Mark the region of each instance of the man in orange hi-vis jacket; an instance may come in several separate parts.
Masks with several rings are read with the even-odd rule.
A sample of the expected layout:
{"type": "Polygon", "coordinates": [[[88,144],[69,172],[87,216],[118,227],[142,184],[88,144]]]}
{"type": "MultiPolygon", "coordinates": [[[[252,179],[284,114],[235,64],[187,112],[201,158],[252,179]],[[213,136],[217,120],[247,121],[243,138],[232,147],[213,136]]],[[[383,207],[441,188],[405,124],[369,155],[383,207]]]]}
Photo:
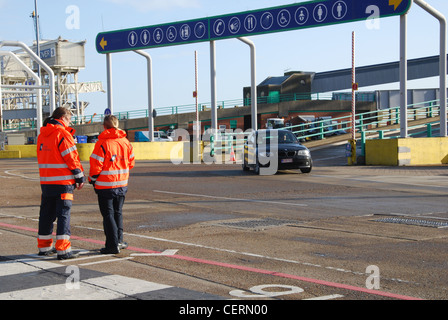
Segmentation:
{"type": "Polygon", "coordinates": [[[122,209],[127,191],[129,172],[135,165],[135,160],[132,146],[126,137],[126,133],[118,128],[119,122],[117,118],[111,114],[105,117],[103,124],[105,130],[99,136],[90,159],[90,166],[89,183],[93,185],[98,196],[98,201],[103,220],[104,231],[106,238],[105,247],[99,251],[103,254],[114,254],[119,253],[121,249],[127,248],[127,243],[123,241],[123,222],[122,209]]]}
{"type": "Polygon", "coordinates": [[[70,238],[70,213],[73,197],[73,192],[75,188],[80,189],[83,187],[85,179],[82,167],[73,137],[74,129],[70,128],[71,113],[68,109],[60,107],[55,110],[50,118],[46,119],[38,137],[37,144],[37,156],[42,194],[41,204],[39,218],[38,243],[39,255],[49,255],[57,252],[57,256],[59,260],[69,259],[77,257],[78,253],[72,252],[70,238]],[[53,230],[53,223],[57,219],[56,243],[54,249],[52,236],[53,230]]]}

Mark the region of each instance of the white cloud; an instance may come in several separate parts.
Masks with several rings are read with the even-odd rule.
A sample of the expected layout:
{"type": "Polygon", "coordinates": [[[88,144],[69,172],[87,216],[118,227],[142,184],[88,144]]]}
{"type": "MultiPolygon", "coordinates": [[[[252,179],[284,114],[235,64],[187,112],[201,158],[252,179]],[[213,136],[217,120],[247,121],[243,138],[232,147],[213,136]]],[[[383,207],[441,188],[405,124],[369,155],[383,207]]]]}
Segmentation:
{"type": "Polygon", "coordinates": [[[147,12],[153,10],[167,10],[175,8],[196,8],[200,7],[199,0],[102,0],[104,1],[122,5],[129,5],[133,7],[139,11],[147,12]]]}

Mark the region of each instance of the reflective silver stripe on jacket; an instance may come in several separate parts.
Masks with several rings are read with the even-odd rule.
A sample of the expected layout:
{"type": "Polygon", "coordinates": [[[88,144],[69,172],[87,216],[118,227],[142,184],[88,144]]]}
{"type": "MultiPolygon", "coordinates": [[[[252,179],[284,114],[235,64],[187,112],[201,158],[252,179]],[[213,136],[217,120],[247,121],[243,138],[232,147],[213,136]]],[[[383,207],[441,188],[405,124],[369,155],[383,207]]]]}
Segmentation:
{"type": "Polygon", "coordinates": [[[129,173],[129,169],[124,169],[120,170],[107,171],[103,171],[99,174],[102,175],[113,175],[129,173]]]}
{"type": "Polygon", "coordinates": [[[71,147],[62,152],[61,151],[61,156],[63,157],[68,154],[72,152],[73,151],[77,150],[77,148],[78,147],[75,146],[71,147]]]}
{"type": "Polygon", "coordinates": [[[55,169],[64,168],[68,168],[68,165],[66,164],[39,164],[39,168],[42,169],[55,169]]]}
{"type": "Polygon", "coordinates": [[[76,179],[81,178],[85,175],[84,174],[82,171],[81,173],[74,175],[75,180],[76,179]]]}
{"type": "Polygon", "coordinates": [[[128,184],[128,180],[123,180],[125,181],[108,182],[96,181],[95,185],[98,186],[111,187],[123,185],[127,185],[128,184]]]}
{"type": "Polygon", "coordinates": [[[41,177],[40,180],[42,182],[51,182],[58,181],[73,180],[75,179],[73,175],[69,175],[67,176],[63,176],[45,177],[41,177]]]}
{"type": "Polygon", "coordinates": [[[95,154],[92,154],[91,157],[92,158],[102,162],[104,162],[104,158],[95,154]]]}
{"type": "Polygon", "coordinates": [[[134,158],[134,154],[131,154],[130,157],[130,159],[133,159],[134,158]]]}

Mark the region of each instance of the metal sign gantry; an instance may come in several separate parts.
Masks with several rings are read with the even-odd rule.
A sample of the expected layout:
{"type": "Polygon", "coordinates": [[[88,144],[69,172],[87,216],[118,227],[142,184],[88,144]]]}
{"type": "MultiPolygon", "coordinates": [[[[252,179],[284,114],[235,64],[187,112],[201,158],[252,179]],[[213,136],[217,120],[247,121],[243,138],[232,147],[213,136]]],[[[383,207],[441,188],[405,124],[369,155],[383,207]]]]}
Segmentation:
{"type": "Polygon", "coordinates": [[[308,28],[365,20],[372,15],[372,10],[368,10],[369,7],[375,6],[380,18],[405,14],[410,8],[412,0],[372,0],[368,1],[350,0],[327,0],[325,1],[313,1],[232,14],[172,23],[99,33],[96,38],[96,48],[99,53],[109,53],[144,49],[226,39],[308,28]]]}
{"type": "MultiPolygon", "coordinates": [[[[199,19],[99,33],[96,38],[96,49],[98,53],[107,55],[108,91],[108,107],[113,112],[111,69],[111,54],[116,52],[131,51],[139,51],[145,49],[210,41],[211,91],[212,104],[211,109],[212,129],[217,130],[216,85],[216,66],[215,41],[230,38],[237,38],[251,47],[252,128],[257,130],[256,68],[254,43],[244,37],[248,36],[310,28],[371,19],[372,13],[376,12],[375,18],[383,18],[393,16],[400,16],[400,75],[401,107],[401,137],[407,137],[407,64],[406,44],[407,34],[407,13],[414,2],[441,21],[441,110],[444,111],[440,121],[446,122],[446,70],[446,50],[446,22],[444,17],[436,10],[431,7],[423,0],[324,0],[306,2],[257,10],[199,19]]],[[[441,128],[441,136],[447,136],[447,130],[446,125],[441,128]]],[[[153,113],[151,97],[149,107],[149,119],[153,113]]],[[[150,140],[154,129],[150,127],[150,140]]],[[[150,81],[148,81],[149,91],[152,91],[150,81]]],[[[153,77],[148,73],[148,80],[153,77]]]]}

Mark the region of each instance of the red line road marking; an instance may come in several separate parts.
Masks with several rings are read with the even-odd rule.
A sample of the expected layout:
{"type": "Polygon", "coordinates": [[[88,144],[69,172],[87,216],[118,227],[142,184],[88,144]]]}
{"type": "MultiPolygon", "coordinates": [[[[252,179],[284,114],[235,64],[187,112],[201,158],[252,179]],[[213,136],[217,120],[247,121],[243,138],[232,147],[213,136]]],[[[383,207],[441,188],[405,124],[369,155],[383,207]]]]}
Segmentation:
{"type": "MultiPolygon", "coordinates": [[[[423,300],[420,298],[413,297],[375,290],[359,287],[343,284],[299,276],[267,270],[242,266],[220,262],[178,255],[167,256],[167,257],[192,262],[217,266],[227,268],[238,270],[286,278],[311,283],[347,290],[365,293],[374,295],[403,300],[423,300]]],[[[8,224],[0,223],[0,227],[4,227],[12,229],[35,232],[39,231],[36,229],[8,224]]],[[[103,244],[106,242],[93,239],[77,237],[78,236],[71,236],[71,239],[90,243],[103,244]]],[[[145,253],[161,253],[161,252],[135,247],[128,246],[128,249],[133,251],[145,253]]]]}

